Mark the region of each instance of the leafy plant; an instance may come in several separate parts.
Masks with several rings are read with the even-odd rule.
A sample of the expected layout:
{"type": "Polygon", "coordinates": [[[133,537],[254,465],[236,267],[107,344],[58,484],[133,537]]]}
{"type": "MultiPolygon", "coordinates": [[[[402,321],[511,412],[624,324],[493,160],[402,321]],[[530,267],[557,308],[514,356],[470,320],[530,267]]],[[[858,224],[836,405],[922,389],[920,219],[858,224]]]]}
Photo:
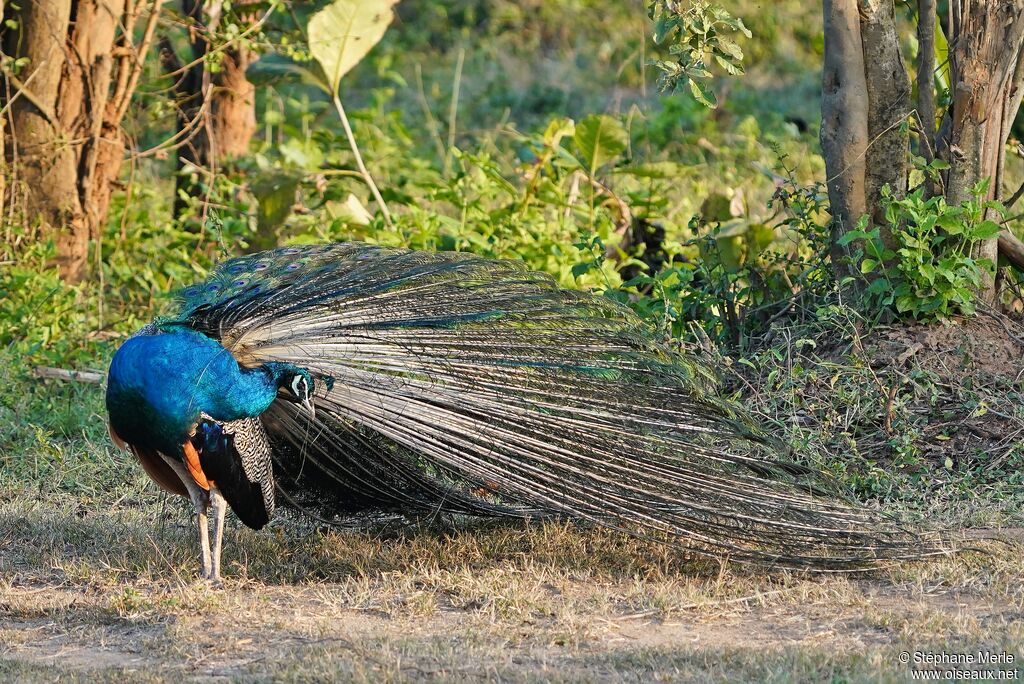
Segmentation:
{"type": "Polygon", "coordinates": [[[262,60],[246,73],[256,82],[265,84],[283,78],[296,78],[304,83],[315,85],[327,93],[341,122],[358,171],[375,199],[387,225],[392,226],[393,220],[387,205],[376,183],[366,167],[347,114],[340,97],[341,78],[355,67],[382,38],[394,16],[392,8],[399,0],[334,0],[310,18],[306,27],[310,63],[303,64],[282,56],[262,60]]]}
{"type": "Polygon", "coordinates": [[[732,75],[743,74],[741,46],[730,36],[740,33],[748,38],[753,37],[740,18],[733,16],[723,8],[702,0],[686,3],[675,0],[654,0],[648,4],[649,15],[654,22],[654,43],[659,44],[670,42],[669,51],[674,60],[658,60],[653,63],[662,73],[659,79],[659,85],[663,91],[674,91],[682,83],[687,84],[695,99],[708,107],[716,108],[717,102],[707,83],[712,76],[715,65],[726,73],[732,75]]]}
{"type": "Polygon", "coordinates": [[[1003,216],[1006,210],[1000,202],[981,200],[987,193],[988,179],[980,182],[971,189],[972,199],[964,201],[960,206],[949,206],[941,195],[925,199],[924,189],[920,188],[901,198],[894,196],[887,187],[882,190],[886,222],[893,240],[888,245],[879,226],[869,228],[867,216],[861,219],[856,228],[840,238],[840,245],[858,244],[852,259],[866,283],[862,296],[865,307],[870,310],[890,311],[925,321],[945,318],[955,314],[974,314],[976,292],[985,277],[994,274],[995,264],[987,258],[976,258],[972,255],[974,244],[997,237],[1001,226],[988,218],[989,212],[1003,216]]]}

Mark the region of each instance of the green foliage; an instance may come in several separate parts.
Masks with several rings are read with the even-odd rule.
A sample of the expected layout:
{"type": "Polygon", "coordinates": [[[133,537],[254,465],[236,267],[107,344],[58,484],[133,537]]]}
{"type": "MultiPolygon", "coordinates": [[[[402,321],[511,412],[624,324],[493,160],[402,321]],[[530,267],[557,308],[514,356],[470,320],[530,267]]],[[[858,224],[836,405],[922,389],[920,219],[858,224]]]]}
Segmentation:
{"type": "Polygon", "coordinates": [[[696,100],[713,109],[717,103],[708,83],[716,66],[730,76],[743,74],[743,51],[733,37],[737,32],[751,39],[751,33],[740,18],[733,16],[722,7],[702,0],[684,3],[673,0],[652,0],[648,5],[649,16],[654,22],[654,43],[659,44],[669,42],[672,60],[658,60],[653,63],[662,73],[659,79],[659,85],[663,91],[673,91],[685,83],[696,100]]]}
{"type": "Polygon", "coordinates": [[[948,205],[942,195],[926,199],[923,187],[902,198],[896,197],[886,188],[882,190],[887,228],[892,237],[892,245],[886,243],[880,226],[869,228],[867,217],[862,218],[856,229],[848,232],[839,241],[844,246],[860,240],[852,258],[866,284],[862,294],[865,307],[871,311],[890,311],[924,321],[946,318],[956,314],[971,315],[975,310],[975,293],[982,285],[984,277],[994,275],[995,266],[990,259],[972,257],[973,247],[979,242],[996,238],[1000,225],[986,217],[991,213],[1005,215],[1005,208],[998,202],[981,200],[987,193],[988,183],[986,179],[970,190],[974,198],[955,206],[948,205]]]}
{"type": "Polygon", "coordinates": [[[626,304],[657,326],[666,339],[689,340],[708,338],[727,350],[743,352],[755,337],[764,334],[771,322],[800,304],[807,307],[831,297],[834,287],[827,258],[828,238],[824,212],[825,194],[821,185],[801,185],[791,174],[782,178],[768,206],[775,212],[769,217],[749,215],[738,191],[731,198],[721,193],[710,194],[688,227],[693,237],[680,243],[665,242],[665,265],[635,275],[615,289],[604,293],[626,304]]]}
{"type": "Polygon", "coordinates": [[[393,17],[392,8],[399,0],[336,0],[313,16],[307,26],[309,50],[326,79],[325,85],[329,93],[337,93],[341,78],[355,66],[383,36],[393,17]]]}
{"type": "Polygon", "coordinates": [[[583,120],[575,127],[574,142],[579,152],[584,169],[593,177],[601,167],[616,160],[628,147],[628,134],[621,122],[612,117],[604,115],[590,115],[583,120]]]}

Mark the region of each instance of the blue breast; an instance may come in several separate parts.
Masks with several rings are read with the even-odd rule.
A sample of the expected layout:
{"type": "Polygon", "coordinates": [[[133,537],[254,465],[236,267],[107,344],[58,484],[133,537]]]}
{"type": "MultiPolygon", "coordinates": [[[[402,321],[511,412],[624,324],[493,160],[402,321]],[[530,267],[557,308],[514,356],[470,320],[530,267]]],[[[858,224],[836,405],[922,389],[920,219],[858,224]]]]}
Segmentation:
{"type": "Polygon", "coordinates": [[[109,370],[106,402],[113,429],[123,439],[129,443],[156,449],[169,455],[178,453],[202,411],[220,422],[258,416],[270,406],[276,396],[276,381],[265,368],[243,369],[220,343],[195,331],[182,328],[170,328],[151,335],[138,335],[126,341],[115,354],[109,370]]]}

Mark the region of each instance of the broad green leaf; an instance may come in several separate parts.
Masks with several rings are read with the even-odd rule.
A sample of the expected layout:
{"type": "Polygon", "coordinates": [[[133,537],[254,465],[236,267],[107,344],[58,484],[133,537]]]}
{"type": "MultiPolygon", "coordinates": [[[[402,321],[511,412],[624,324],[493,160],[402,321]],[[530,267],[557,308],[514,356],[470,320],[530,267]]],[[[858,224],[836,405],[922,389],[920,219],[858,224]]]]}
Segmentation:
{"type": "Polygon", "coordinates": [[[565,117],[554,117],[548,124],[544,132],[543,137],[544,144],[549,147],[555,147],[559,145],[562,138],[568,136],[574,135],[575,131],[575,125],[572,119],[565,117]]]}
{"type": "Polygon", "coordinates": [[[283,223],[288,217],[295,202],[296,192],[301,176],[278,171],[273,174],[257,179],[252,185],[252,191],[258,201],[257,219],[259,232],[265,237],[283,223]]]}
{"type": "Polygon", "coordinates": [[[889,289],[890,283],[886,280],[882,278],[877,278],[869,284],[865,291],[866,294],[879,294],[889,289]]]}
{"type": "Polygon", "coordinates": [[[701,216],[705,222],[710,223],[727,221],[733,217],[730,198],[722,193],[711,193],[704,201],[701,206],[701,216]]]}
{"type": "Polygon", "coordinates": [[[982,221],[972,229],[970,237],[974,240],[987,240],[992,239],[998,236],[1001,229],[1000,225],[992,221],[982,221]]]}
{"type": "Polygon", "coordinates": [[[896,299],[896,308],[900,313],[904,313],[915,308],[917,304],[917,301],[915,297],[906,294],[905,296],[901,296],[896,299]]]}
{"type": "MultiPolygon", "coordinates": [[[[717,102],[706,86],[691,77],[688,82],[692,94],[697,101],[709,108],[717,108],[717,102]]],[[[694,74],[699,76],[702,74],[694,74]]]]}
{"type": "Polygon", "coordinates": [[[274,54],[267,54],[251,64],[246,71],[246,78],[257,87],[272,85],[284,80],[294,80],[328,90],[327,80],[317,62],[311,62],[307,64],[300,63],[282,55],[274,54]]]}
{"type": "Polygon", "coordinates": [[[575,129],[574,140],[583,160],[593,177],[599,168],[614,161],[628,148],[628,134],[622,123],[617,119],[607,115],[590,115],[577,124],[575,129]]]}
{"type": "Polygon", "coordinates": [[[661,44],[669,33],[678,26],[678,21],[673,17],[667,13],[662,15],[656,20],[654,29],[653,40],[655,44],[661,44]]]}
{"type": "Polygon", "coordinates": [[[645,178],[677,178],[686,172],[686,167],[676,162],[668,161],[661,161],[617,167],[614,172],[620,174],[625,174],[645,178]]]}
{"type": "Polygon", "coordinates": [[[980,197],[987,195],[990,184],[990,177],[985,177],[980,180],[971,187],[970,190],[971,194],[980,197]]]}
{"type": "Polygon", "coordinates": [[[311,18],[307,27],[310,52],[322,69],[327,78],[329,92],[336,93],[339,87],[340,79],[359,62],[382,37],[393,18],[392,8],[399,0],[336,0],[311,18]]]}
{"type": "Polygon", "coordinates": [[[733,41],[724,37],[719,37],[718,42],[719,47],[722,52],[737,61],[741,61],[743,58],[743,52],[739,45],[733,41]]]}
{"type": "Polygon", "coordinates": [[[572,266],[571,271],[572,275],[577,278],[587,273],[596,266],[591,262],[581,262],[583,263],[578,263],[572,266]]]}
{"type": "Polygon", "coordinates": [[[715,55],[714,57],[717,63],[730,75],[739,75],[743,73],[743,68],[740,66],[732,63],[726,59],[719,55],[715,55]]]}

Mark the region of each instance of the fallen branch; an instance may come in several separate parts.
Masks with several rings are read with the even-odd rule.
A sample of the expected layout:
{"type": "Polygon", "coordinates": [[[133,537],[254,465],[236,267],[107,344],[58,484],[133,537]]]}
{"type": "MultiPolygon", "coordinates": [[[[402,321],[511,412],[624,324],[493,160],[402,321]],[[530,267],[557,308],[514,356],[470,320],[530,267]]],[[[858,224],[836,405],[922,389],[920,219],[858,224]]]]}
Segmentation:
{"type": "Polygon", "coordinates": [[[56,368],[39,366],[35,368],[34,372],[37,377],[42,378],[97,384],[102,382],[106,378],[103,373],[88,371],[78,371],[56,368]]]}
{"type": "Polygon", "coordinates": [[[1004,257],[1018,270],[1024,272],[1024,243],[1009,231],[1004,229],[1000,231],[998,238],[998,251],[1000,255],[1004,257]]]}

